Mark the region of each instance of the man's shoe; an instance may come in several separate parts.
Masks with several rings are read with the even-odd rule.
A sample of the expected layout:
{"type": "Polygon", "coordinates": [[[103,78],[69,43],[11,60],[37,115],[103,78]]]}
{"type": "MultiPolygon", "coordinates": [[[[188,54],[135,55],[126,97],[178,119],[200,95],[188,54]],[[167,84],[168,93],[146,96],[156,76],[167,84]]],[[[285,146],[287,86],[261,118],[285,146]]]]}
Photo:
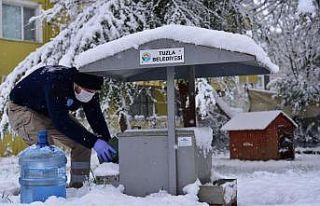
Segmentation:
{"type": "Polygon", "coordinates": [[[67,185],[67,188],[76,188],[77,189],[82,187],[83,185],[83,183],[76,182],[74,183],[69,183],[69,185],[67,185]]]}

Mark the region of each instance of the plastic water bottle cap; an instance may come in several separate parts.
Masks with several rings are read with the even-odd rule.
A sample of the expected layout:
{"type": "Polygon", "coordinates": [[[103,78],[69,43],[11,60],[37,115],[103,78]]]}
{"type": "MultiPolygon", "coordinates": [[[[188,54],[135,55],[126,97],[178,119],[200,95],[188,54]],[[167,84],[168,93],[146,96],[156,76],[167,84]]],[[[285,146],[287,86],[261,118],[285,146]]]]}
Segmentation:
{"type": "Polygon", "coordinates": [[[45,146],[48,145],[47,136],[47,130],[40,130],[38,133],[38,139],[37,144],[41,146],[45,146]]]}

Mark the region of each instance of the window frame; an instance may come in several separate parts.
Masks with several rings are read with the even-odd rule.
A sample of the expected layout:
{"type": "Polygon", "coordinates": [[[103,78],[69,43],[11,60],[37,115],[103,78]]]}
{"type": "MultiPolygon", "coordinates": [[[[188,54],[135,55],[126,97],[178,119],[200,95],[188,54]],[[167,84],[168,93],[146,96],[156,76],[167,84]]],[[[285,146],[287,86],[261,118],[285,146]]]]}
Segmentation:
{"type": "Polygon", "coordinates": [[[7,75],[1,75],[1,82],[0,83],[3,83],[7,77],[7,75]]]}
{"type": "Polygon", "coordinates": [[[35,2],[33,2],[29,0],[0,0],[0,38],[3,39],[11,40],[16,41],[21,41],[43,43],[42,34],[42,25],[40,21],[38,20],[35,21],[35,41],[29,40],[25,40],[24,37],[24,9],[22,8],[28,8],[35,9],[35,14],[36,16],[40,14],[41,6],[41,5],[35,2]],[[5,4],[15,6],[19,6],[21,11],[21,39],[15,39],[7,38],[3,37],[3,23],[2,16],[3,4],[5,4]]]}

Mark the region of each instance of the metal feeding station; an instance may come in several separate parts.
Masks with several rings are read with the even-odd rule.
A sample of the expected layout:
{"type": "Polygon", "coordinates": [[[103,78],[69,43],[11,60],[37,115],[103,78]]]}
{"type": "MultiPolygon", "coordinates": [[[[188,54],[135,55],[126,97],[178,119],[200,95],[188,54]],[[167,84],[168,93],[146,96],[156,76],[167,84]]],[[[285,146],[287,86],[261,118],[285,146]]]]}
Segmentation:
{"type": "Polygon", "coordinates": [[[200,154],[200,150],[195,143],[196,139],[192,128],[177,129],[175,119],[176,104],[175,89],[175,79],[186,79],[194,81],[195,78],[261,74],[268,74],[277,69],[259,46],[255,44],[253,40],[245,36],[195,27],[176,25],[169,25],[154,29],[132,34],[96,47],[81,54],[76,59],[76,63],[81,72],[114,78],[126,82],[160,80],[167,80],[167,108],[168,114],[167,121],[168,129],[131,130],[119,135],[119,152],[120,184],[125,185],[125,193],[138,196],[144,196],[163,189],[174,195],[182,193],[182,189],[186,184],[194,183],[197,178],[206,181],[210,181],[211,167],[211,155],[200,154]],[[183,139],[184,143],[181,143],[178,137],[188,137],[183,139]]]}

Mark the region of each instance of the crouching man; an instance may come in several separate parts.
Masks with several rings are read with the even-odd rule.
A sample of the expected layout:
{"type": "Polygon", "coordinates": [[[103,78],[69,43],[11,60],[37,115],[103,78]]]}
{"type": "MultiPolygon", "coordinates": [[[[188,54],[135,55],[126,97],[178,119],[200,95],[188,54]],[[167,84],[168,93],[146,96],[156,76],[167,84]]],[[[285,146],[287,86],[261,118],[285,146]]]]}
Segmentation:
{"type": "Polygon", "coordinates": [[[116,153],[115,149],[109,145],[110,135],[107,125],[100,107],[98,91],[102,88],[103,78],[97,76],[81,73],[75,68],[69,68],[61,66],[46,66],[36,70],[18,83],[12,90],[10,94],[10,99],[7,105],[7,110],[10,124],[12,128],[17,134],[23,138],[28,145],[36,143],[38,131],[44,129],[48,130],[48,140],[50,144],[63,145],[71,149],[71,178],[69,186],[77,188],[83,186],[83,181],[88,178],[90,170],[90,165],[91,147],[95,150],[98,156],[100,163],[105,162],[110,162],[116,153]],[[81,106],[94,133],[90,132],[79,123],[69,112],[79,109],[81,106]]]}

